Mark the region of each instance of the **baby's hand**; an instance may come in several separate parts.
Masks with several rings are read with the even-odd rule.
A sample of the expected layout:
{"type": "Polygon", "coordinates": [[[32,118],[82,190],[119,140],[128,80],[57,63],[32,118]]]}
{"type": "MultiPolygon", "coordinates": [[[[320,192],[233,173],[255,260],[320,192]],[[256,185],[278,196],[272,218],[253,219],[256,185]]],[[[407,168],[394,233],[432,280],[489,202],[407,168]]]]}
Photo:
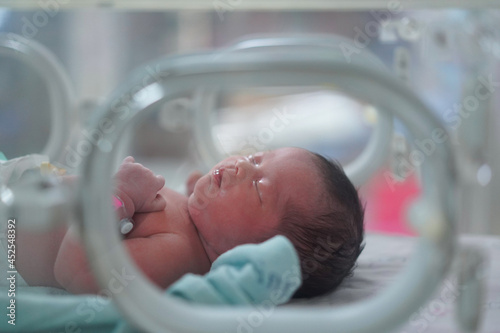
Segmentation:
{"type": "Polygon", "coordinates": [[[135,212],[147,212],[160,211],[164,209],[166,205],[166,201],[158,192],[165,185],[165,179],[161,176],[155,176],[153,172],[135,161],[132,156],[128,156],[122,163],[115,175],[116,189],[116,194],[124,203],[126,213],[126,217],[132,217],[135,212]]]}

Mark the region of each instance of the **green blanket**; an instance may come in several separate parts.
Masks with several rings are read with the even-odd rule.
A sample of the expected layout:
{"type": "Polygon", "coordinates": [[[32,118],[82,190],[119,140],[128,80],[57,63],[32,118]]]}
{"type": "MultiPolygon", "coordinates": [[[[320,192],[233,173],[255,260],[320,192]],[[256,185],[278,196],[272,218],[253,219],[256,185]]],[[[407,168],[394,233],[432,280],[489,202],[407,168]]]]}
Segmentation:
{"type": "MultiPolygon", "coordinates": [[[[247,244],[238,246],[220,256],[213,262],[211,270],[203,276],[187,274],[168,289],[166,293],[189,302],[214,305],[256,305],[271,301],[275,305],[283,304],[289,300],[301,283],[301,277],[298,257],[291,242],[283,236],[277,236],[261,244],[247,244]]],[[[15,295],[9,295],[9,284],[0,287],[0,307],[5,313],[0,321],[0,332],[63,332],[116,333],[135,332],[123,319],[111,300],[95,295],[73,295],[56,288],[21,286],[15,288],[15,295]]]]}

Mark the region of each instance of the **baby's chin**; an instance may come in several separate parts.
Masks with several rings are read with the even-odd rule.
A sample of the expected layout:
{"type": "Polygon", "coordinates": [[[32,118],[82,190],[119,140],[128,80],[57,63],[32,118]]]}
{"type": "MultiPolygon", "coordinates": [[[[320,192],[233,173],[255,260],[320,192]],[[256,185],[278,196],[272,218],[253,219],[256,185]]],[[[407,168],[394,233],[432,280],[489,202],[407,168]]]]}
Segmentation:
{"type": "Polygon", "coordinates": [[[201,198],[198,196],[196,191],[195,191],[188,197],[187,206],[188,212],[192,221],[196,225],[198,220],[201,219],[203,214],[206,213],[206,210],[208,206],[208,202],[206,198],[201,198]]]}
{"type": "Polygon", "coordinates": [[[196,216],[200,215],[201,211],[201,210],[198,203],[197,202],[197,198],[195,192],[192,193],[192,194],[188,196],[187,206],[189,215],[192,216],[196,216]]]}

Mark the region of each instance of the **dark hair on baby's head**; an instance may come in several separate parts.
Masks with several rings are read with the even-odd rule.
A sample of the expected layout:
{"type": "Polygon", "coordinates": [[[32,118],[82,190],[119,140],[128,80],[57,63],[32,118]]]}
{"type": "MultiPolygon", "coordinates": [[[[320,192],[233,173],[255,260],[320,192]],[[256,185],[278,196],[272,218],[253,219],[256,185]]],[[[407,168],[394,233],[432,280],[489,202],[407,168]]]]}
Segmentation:
{"type": "Polygon", "coordinates": [[[364,247],[363,241],[364,233],[364,209],[361,203],[356,189],[345,174],[342,168],[338,163],[329,160],[318,154],[313,153],[313,160],[317,167],[324,186],[321,190],[319,206],[318,210],[310,209],[305,211],[290,204],[282,220],[280,229],[281,233],[290,239],[298,253],[300,262],[303,282],[301,287],[294,293],[294,298],[315,297],[334,290],[344,279],[352,274],[357,259],[364,247]]]}

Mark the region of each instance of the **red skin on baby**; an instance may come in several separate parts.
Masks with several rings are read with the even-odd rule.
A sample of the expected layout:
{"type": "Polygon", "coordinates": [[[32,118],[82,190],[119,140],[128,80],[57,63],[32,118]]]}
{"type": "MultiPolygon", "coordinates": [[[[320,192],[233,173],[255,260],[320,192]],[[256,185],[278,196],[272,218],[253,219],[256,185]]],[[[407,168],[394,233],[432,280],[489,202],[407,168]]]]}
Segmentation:
{"type": "MultiPolygon", "coordinates": [[[[164,179],[155,175],[148,169],[137,163],[130,157],[124,160],[116,176],[116,193],[125,204],[126,211],[121,213],[120,218],[133,216],[134,228],[123,240],[129,254],[147,277],[160,288],[166,288],[186,273],[203,274],[209,271],[211,264],[219,255],[240,244],[260,242],[275,235],[288,203],[309,210],[317,204],[317,189],[322,183],[309,151],[297,148],[282,148],[249,156],[232,156],[219,163],[206,175],[192,174],[188,180],[188,197],[164,187],[164,179]]],[[[45,246],[51,244],[51,257],[43,260],[36,259],[36,249],[25,247],[19,270],[29,285],[45,285],[63,288],[75,294],[88,293],[98,293],[100,289],[93,276],[81,244],[71,228],[46,238],[45,246]],[[44,266],[38,265],[34,268],[34,262],[43,262],[44,266]]]]}

